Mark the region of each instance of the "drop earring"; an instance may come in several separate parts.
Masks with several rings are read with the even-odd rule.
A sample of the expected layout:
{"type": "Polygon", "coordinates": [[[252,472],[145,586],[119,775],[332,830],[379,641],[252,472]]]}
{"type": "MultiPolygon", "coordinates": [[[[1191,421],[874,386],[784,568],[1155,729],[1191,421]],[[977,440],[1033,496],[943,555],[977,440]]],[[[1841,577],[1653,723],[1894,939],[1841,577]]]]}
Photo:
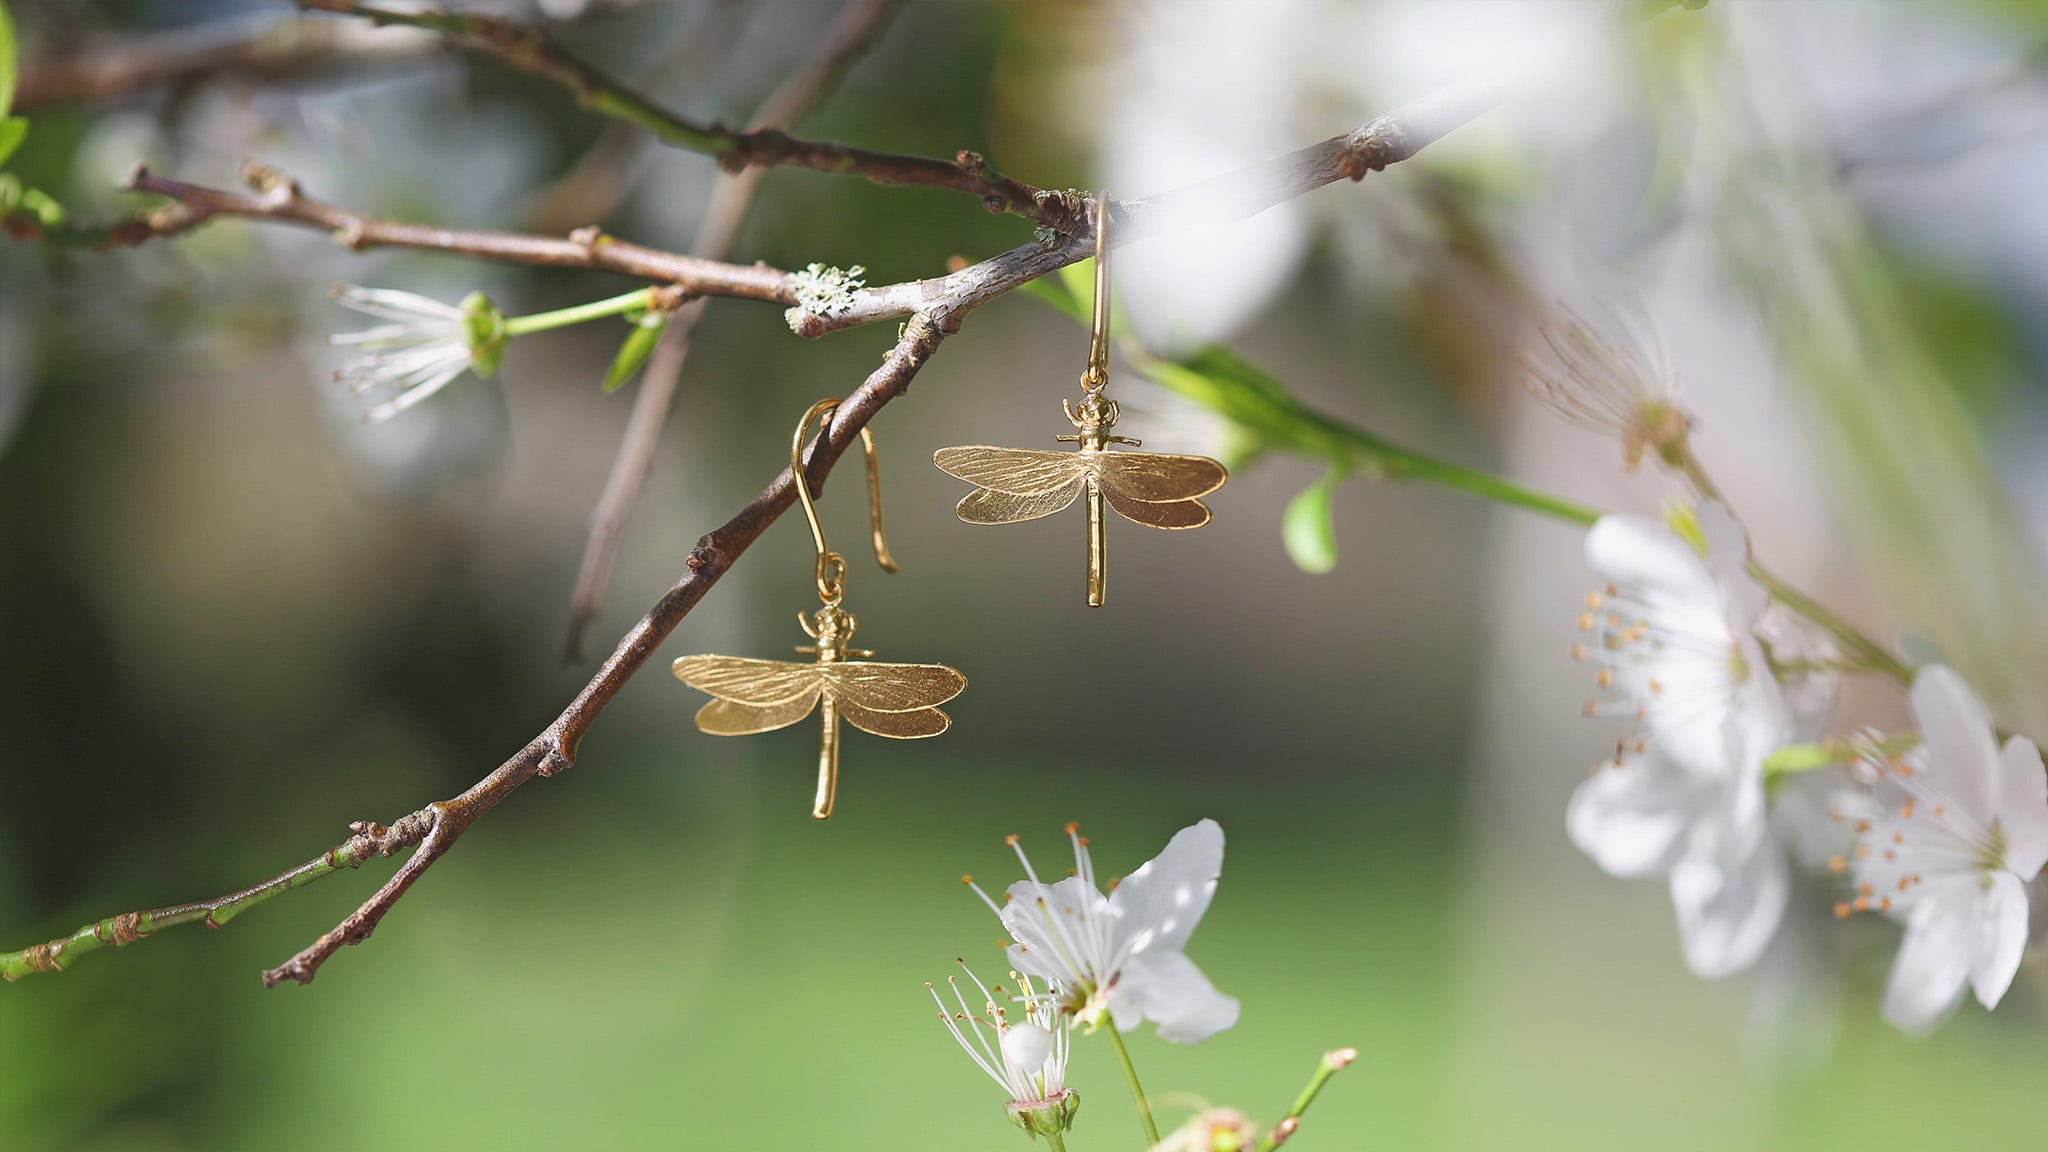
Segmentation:
{"type": "MultiPolygon", "coordinates": [[[[713,697],[694,717],[699,730],[711,735],[746,735],[783,728],[807,718],[815,706],[821,710],[821,736],[813,816],[821,821],[831,816],[837,793],[840,719],[872,734],[899,739],[925,738],[945,732],[952,721],[936,706],[958,695],[968,684],[963,674],[945,665],[872,662],[872,651],[850,647],[856,617],[841,608],[846,572],[844,558],[829,549],[801,461],[804,434],[811,422],[835,411],[838,399],[815,403],[798,423],[791,442],[791,475],[817,550],[816,583],[822,607],[809,615],[798,612],[799,625],[816,643],[794,651],[816,656],[815,664],[717,655],[688,655],[673,662],[674,675],[686,684],[713,697]]],[[[872,541],[878,564],[889,573],[897,570],[884,539],[879,478],[872,432],[863,427],[861,436],[866,457],[872,541]]],[[[830,423],[820,423],[821,438],[830,423]]]]}
{"type": "Polygon", "coordinates": [[[1035,519],[1061,511],[1085,492],[1087,499],[1088,545],[1087,594],[1090,606],[1103,605],[1106,591],[1106,507],[1137,523],[1168,530],[1196,529],[1208,523],[1212,513],[1199,498],[1221,488],[1228,476],[1222,464],[1201,456],[1113,451],[1115,445],[1141,446],[1141,441],[1109,433],[1121,414],[1117,403],[1104,397],[1108,376],[1110,298],[1107,235],[1110,219],[1109,197],[1103,193],[1096,198],[1093,322],[1089,363],[1080,380],[1083,396],[1078,406],[1062,398],[1062,408],[1078,434],[1054,437],[1078,445],[1074,452],[974,445],[944,448],[933,454],[937,467],[978,487],[955,508],[959,519],[974,524],[1005,524],[1035,519]]]}

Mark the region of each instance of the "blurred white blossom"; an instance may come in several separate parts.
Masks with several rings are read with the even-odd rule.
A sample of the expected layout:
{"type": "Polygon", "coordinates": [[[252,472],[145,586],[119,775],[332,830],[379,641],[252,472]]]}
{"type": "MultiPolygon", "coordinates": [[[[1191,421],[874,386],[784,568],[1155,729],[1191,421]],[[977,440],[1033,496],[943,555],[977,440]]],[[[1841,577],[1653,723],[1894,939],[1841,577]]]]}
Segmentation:
{"type": "Polygon", "coordinates": [[[341,305],[387,322],[369,329],[330,335],[329,343],[357,348],[335,375],[357,397],[383,393],[388,397],[365,412],[365,421],[383,421],[432,396],[471,367],[486,377],[496,369],[504,343],[503,318],[482,294],[472,294],[459,308],[409,292],[341,285],[333,295],[341,305]]]}
{"type": "Polygon", "coordinates": [[[1695,520],[1700,547],[1658,521],[1636,516],[1604,516],[1587,535],[1587,560],[1608,586],[1590,597],[1580,627],[1598,639],[1575,647],[1574,656],[1599,663],[1596,682],[1615,699],[1587,706],[1590,714],[1603,714],[1617,703],[1639,726],[1576,792],[1566,815],[1569,836],[1604,869],[1619,876],[1668,876],[1687,964],[1699,975],[1712,979],[1745,969],[1759,957],[1779,924],[1790,888],[1787,864],[1766,820],[1762,762],[1791,736],[1794,721],[1755,633],[1767,606],[1766,592],[1747,571],[1748,544],[1740,527],[1717,502],[1702,505],[1695,520]]]}
{"type": "Polygon", "coordinates": [[[1860,837],[1846,868],[1853,874],[1855,893],[1837,912],[1878,911],[1899,919],[1907,926],[1883,1002],[1885,1019],[1910,1033],[1925,1033],[1954,1010],[1969,987],[1986,1008],[1995,1008],[2014,978],[2027,940],[2029,911],[2025,887],[2048,862],[2048,772],[2034,743],[2015,735],[2000,748],[1987,709],[1960,676],[1943,665],[1924,668],[1913,681],[1912,706],[1923,744],[1910,752],[1868,760],[1879,775],[1876,811],[1855,825],[1860,837]]]}

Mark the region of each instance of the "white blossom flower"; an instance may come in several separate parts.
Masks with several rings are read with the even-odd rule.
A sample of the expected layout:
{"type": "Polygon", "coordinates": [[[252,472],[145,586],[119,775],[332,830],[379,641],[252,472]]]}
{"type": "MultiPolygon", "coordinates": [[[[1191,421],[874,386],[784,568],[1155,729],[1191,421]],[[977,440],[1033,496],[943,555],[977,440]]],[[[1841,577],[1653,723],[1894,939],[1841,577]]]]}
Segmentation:
{"type": "Polygon", "coordinates": [[[1538,329],[1552,354],[1548,357],[1524,356],[1525,385],[1536,398],[1567,421],[1621,441],[1626,469],[1636,471],[1647,449],[1673,464],[1682,462],[1692,419],[1680,405],[1678,382],[1660,338],[1646,316],[1616,313],[1615,339],[1602,334],[1581,317],[1565,309],[1562,316],[1538,329]]]}
{"type": "Polygon", "coordinates": [[[334,299],[347,308],[387,321],[373,328],[328,336],[330,344],[354,346],[358,349],[335,374],[356,396],[389,392],[390,396],[364,413],[366,422],[383,421],[430,397],[470,368],[487,377],[494,372],[502,356],[505,338],[503,317],[487,298],[475,292],[458,307],[409,292],[344,285],[336,287],[334,299]]]}
{"type": "Polygon", "coordinates": [[[940,1019],[970,1058],[1008,1094],[1011,1120],[1033,1135],[1057,1135],[1068,1130],[1078,1105],[1078,1094],[1064,1085],[1071,1040],[1064,1022],[1058,1018],[1060,990],[1055,982],[1040,993],[1027,977],[1012,973],[1021,993],[1013,1000],[1005,1000],[1003,986],[985,987],[962,960],[959,965],[982,996],[980,1013],[972,1008],[953,977],[947,981],[959,1010],[951,1010],[932,984],[926,984],[940,1010],[940,1019]],[[1010,1020],[1010,1003],[1022,1004],[1023,1020],[1010,1020]]]}
{"type": "Polygon", "coordinates": [[[1856,895],[1837,907],[1837,915],[1876,910],[1904,921],[1905,935],[1891,974],[1882,1010],[1886,1019],[1909,1033],[1925,1033],[1954,1010],[1969,987],[1987,1009],[1995,1007],[2014,979],[2027,940],[2029,909],[2024,887],[2048,862],[2048,772],[2033,742],[2015,735],[2000,748],[1988,712],[1966,683],[1949,668],[1933,664],[1918,672],[1910,698],[1923,743],[1912,751],[1866,761],[1879,775],[1875,800],[1883,806],[1855,824],[1859,837],[1851,861],[1834,860],[1832,868],[1852,871],[1856,895]]]}
{"type": "Polygon", "coordinates": [[[1668,876],[1686,962],[1699,976],[1717,978],[1745,969],[1759,957],[1780,923],[1789,892],[1789,868],[1767,822],[1762,762],[1791,736],[1794,720],[1756,634],[1768,603],[1765,591],[1747,571],[1748,545],[1740,526],[1718,503],[1707,503],[1697,513],[1698,548],[1662,522],[1635,516],[1604,516],[1587,535],[1588,562],[1609,584],[1589,598],[1579,626],[1598,642],[1575,646],[1574,657],[1599,663],[1595,682],[1615,699],[1587,705],[1590,715],[1610,714],[1618,703],[1639,727],[1574,795],[1567,814],[1568,835],[1603,869],[1618,876],[1668,876]]]}
{"type": "Polygon", "coordinates": [[[1148,1019],[1157,1023],[1160,1038],[1193,1044],[1232,1026],[1239,1016],[1239,1001],[1219,993],[1183,950],[1213,897],[1222,864],[1224,836],[1216,822],[1206,819],[1179,831],[1160,854],[1128,875],[1105,896],[1098,885],[1088,845],[1072,823],[1065,828],[1075,852],[1075,872],[1054,884],[1043,884],[1015,836],[1008,837],[1028,877],[1010,886],[1000,907],[969,877],[966,882],[998,916],[1015,941],[1006,951],[1017,971],[1061,984],[1064,1009],[1092,1029],[1107,1016],[1119,1031],[1130,1031],[1148,1019]]]}

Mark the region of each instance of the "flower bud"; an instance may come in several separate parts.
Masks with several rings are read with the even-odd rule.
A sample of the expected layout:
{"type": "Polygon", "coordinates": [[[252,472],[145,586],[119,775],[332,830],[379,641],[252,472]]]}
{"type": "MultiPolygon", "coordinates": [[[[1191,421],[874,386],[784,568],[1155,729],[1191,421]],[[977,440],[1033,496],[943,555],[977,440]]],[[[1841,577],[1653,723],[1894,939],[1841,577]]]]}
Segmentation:
{"type": "Polygon", "coordinates": [[[1011,1122],[1032,1137],[1064,1135],[1070,1129],[1079,1105],[1079,1093],[1071,1089],[1065,1089],[1041,1101],[1014,1101],[1006,1107],[1011,1122]]]}

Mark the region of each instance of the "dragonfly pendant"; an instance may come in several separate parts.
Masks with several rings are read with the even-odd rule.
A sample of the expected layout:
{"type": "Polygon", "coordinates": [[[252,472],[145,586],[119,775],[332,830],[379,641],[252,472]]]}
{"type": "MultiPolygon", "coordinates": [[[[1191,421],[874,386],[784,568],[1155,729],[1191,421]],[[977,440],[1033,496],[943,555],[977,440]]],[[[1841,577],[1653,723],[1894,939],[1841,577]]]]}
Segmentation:
{"type": "Polygon", "coordinates": [[[736,736],[772,731],[795,724],[819,709],[822,721],[818,781],[812,816],[823,821],[831,815],[837,791],[840,719],[874,735],[900,739],[932,737],[949,729],[951,718],[937,707],[962,692],[968,681],[959,671],[945,665],[872,662],[873,652],[848,646],[856,626],[855,616],[830,603],[809,617],[799,612],[798,622],[817,643],[795,649],[799,654],[815,654],[815,664],[708,654],[685,656],[674,661],[673,672],[684,683],[715,698],[696,713],[696,725],[706,734],[736,736]]]}
{"type": "Polygon", "coordinates": [[[1211,511],[1199,498],[1219,489],[1228,480],[1226,468],[1210,458],[1187,455],[1113,451],[1114,445],[1140,446],[1139,440],[1109,434],[1119,415],[1117,403],[1089,390],[1077,407],[1062,399],[1062,407],[1079,434],[1055,439],[1078,443],[1075,451],[1019,449],[981,445],[943,448],[934,454],[934,463],[945,472],[979,486],[957,504],[956,514],[970,524],[1001,524],[1031,520],[1062,511],[1086,492],[1088,527],[1088,604],[1100,607],[1106,594],[1106,507],[1134,522],[1165,530],[1199,529],[1211,520],[1211,511]]]}

